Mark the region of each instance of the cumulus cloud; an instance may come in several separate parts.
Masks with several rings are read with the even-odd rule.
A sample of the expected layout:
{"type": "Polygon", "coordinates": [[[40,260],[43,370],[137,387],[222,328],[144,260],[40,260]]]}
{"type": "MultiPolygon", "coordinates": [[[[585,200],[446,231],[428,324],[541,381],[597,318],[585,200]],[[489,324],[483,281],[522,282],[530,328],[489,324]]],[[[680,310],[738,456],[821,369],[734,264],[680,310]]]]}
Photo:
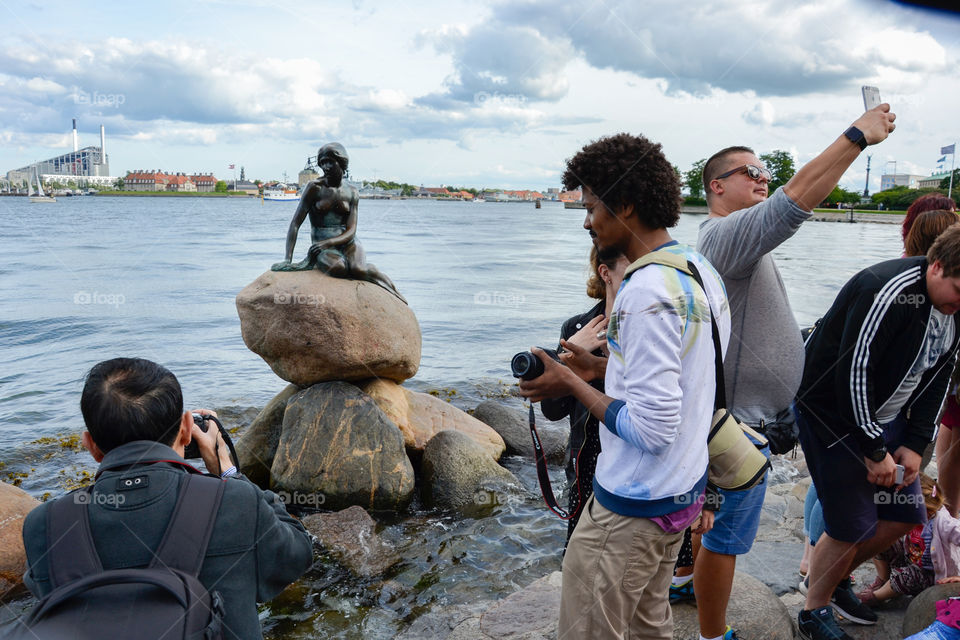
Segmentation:
{"type": "Polygon", "coordinates": [[[450,97],[466,100],[472,92],[501,87],[547,101],[561,98],[567,87],[554,81],[571,58],[578,55],[594,67],[628,72],[644,78],[663,78],[667,93],[710,94],[715,88],[730,92],[752,92],[760,96],[793,96],[857,85],[868,79],[898,73],[900,82],[918,81],[924,74],[943,71],[947,65],[945,49],[931,36],[894,23],[895,15],[879,15],[855,0],[809,0],[791,8],[790,19],[784,19],[781,3],[756,1],[746,10],[740,0],[717,0],[708,5],[693,5],[672,0],[569,2],[531,0],[499,4],[487,22],[467,31],[448,29],[435,37],[438,48],[452,54],[456,75],[447,83],[450,97]],[[863,28],[867,17],[871,28],[863,28]]]}

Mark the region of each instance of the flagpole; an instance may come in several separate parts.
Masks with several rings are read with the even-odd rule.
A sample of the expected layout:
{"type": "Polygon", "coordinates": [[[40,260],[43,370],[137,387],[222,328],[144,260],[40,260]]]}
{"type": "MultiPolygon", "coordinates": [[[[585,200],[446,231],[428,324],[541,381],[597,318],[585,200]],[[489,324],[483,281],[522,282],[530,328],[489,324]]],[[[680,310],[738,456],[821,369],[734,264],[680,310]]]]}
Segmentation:
{"type": "Polygon", "coordinates": [[[953,149],[954,153],[951,154],[951,164],[950,179],[948,191],[948,198],[952,197],[952,186],[954,171],[955,157],[955,147],[956,143],[954,143],[953,149]]]}

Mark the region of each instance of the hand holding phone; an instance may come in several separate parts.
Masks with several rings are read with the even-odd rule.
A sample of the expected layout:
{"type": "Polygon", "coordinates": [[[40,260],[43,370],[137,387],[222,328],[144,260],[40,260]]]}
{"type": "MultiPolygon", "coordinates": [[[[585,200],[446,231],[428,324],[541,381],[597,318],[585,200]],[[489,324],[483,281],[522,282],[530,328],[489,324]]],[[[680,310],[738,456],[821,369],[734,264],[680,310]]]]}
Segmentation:
{"type": "Polygon", "coordinates": [[[905,470],[904,466],[900,464],[895,464],[895,485],[901,485],[904,480],[905,470]]]}

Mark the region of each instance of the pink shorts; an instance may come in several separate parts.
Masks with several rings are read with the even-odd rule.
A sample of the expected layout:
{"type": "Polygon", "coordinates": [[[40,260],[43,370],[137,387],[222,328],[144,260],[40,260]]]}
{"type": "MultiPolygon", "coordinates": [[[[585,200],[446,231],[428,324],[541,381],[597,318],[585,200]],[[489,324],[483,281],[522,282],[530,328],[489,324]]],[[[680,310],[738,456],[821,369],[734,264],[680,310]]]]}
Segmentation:
{"type": "Polygon", "coordinates": [[[947,397],[945,405],[945,409],[940,423],[945,427],[951,429],[951,430],[960,425],[960,405],[957,401],[955,393],[950,393],[947,397]]]}

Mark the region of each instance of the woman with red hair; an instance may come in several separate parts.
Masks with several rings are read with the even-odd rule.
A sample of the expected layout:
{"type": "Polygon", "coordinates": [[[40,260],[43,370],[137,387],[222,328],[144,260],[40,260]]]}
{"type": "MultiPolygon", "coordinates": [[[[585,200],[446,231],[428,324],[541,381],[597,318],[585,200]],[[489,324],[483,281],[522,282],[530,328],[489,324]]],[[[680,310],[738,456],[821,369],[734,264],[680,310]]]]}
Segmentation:
{"type": "Polygon", "coordinates": [[[902,226],[902,237],[905,241],[908,234],[916,218],[919,214],[927,211],[940,210],[955,212],[956,208],[956,204],[953,199],[939,193],[930,193],[916,199],[909,207],[906,213],[902,226]]]}

